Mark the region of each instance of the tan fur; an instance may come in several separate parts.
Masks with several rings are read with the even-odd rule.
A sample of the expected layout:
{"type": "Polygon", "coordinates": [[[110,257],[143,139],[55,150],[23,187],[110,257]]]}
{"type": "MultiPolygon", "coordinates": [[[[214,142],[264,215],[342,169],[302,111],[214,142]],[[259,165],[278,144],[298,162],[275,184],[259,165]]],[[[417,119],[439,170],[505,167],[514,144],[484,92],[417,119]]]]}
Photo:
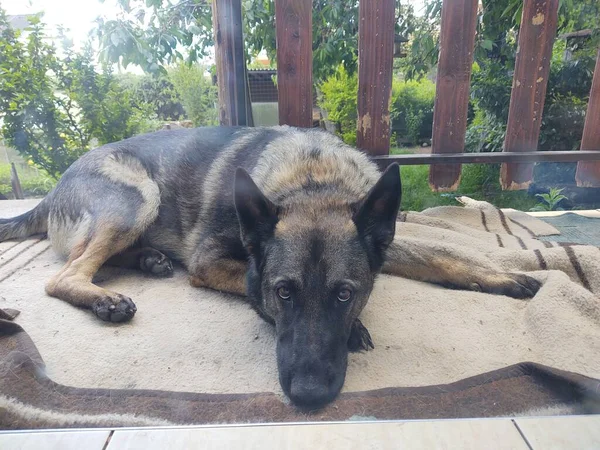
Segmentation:
{"type": "MultiPolygon", "coordinates": [[[[363,153],[346,150],[346,145],[335,136],[323,133],[313,134],[297,133],[289,130],[282,133],[281,137],[274,139],[266,148],[251,175],[259,187],[267,197],[281,194],[297,188],[306,181],[306,174],[310,172],[313,181],[323,183],[338,182],[342,184],[345,189],[340,189],[339,195],[347,202],[362,198],[377,181],[380,175],[376,167],[363,153]],[[316,147],[320,150],[318,159],[307,159],[306,156],[316,147]]],[[[336,199],[330,197],[332,201],[336,199]]]]}
{"type": "Polygon", "coordinates": [[[113,256],[129,248],[145,229],[157,218],[160,201],[159,187],[152,181],[139,161],[132,157],[109,155],[100,170],[108,179],[137,188],[144,201],[139,205],[133,227],[124,231],[122,224],[124,217],[105,217],[102,222],[91,223],[90,215],[84,213],[81,220],[71,223],[63,217],[50,221],[49,234],[54,247],[61,253],[68,256],[67,264],[45,285],[48,294],[66,301],[76,306],[91,307],[95,301],[106,297],[117,304],[122,296],[92,284],[92,278],[102,265],[113,256]]]}
{"type": "Polygon", "coordinates": [[[394,275],[416,280],[445,285],[449,284],[453,286],[469,290],[481,290],[487,292],[514,284],[516,279],[510,274],[502,271],[488,260],[480,259],[474,261],[472,255],[463,254],[458,248],[454,251],[442,250],[422,240],[406,238],[397,238],[390,246],[386,255],[386,261],[383,267],[383,273],[394,275]]]}
{"type": "Polygon", "coordinates": [[[48,294],[66,301],[76,306],[91,307],[93,303],[101,298],[106,297],[113,299],[118,303],[118,294],[99,287],[92,284],[92,277],[110,256],[128,247],[133,242],[125,239],[119,239],[116,233],[110,233],[110,229],[106,229],[101,233],[97,234],[88,244],[84,242],[72,249],[71,255],[65,266],[46,284],[46,290],[48,294]]]}
{"type": "Polygon", "coordinates": [[[143,232],[147,227],[151,223],[155,220],[158,214],[158,209],[160,205],[160,191],[158,185],[149,176],[142,164],[136,158],[120,155],[118,156],[113,154],[106,158],[100,171],[110,180],[128,185],[137,189],[143,197],[144,202],[138,209],[136,217],[136,228],[134,232],[139,233],[143,232]]]}
{"type": "Polygon", "coordinates": [[[247,263],[240,261],[229,259],[219,259],[198,267],[190,276],[190,284],[195,287],[204,287],[244,296],[246,295],[246,287],[245,278],[247,270],[247,263]]]}

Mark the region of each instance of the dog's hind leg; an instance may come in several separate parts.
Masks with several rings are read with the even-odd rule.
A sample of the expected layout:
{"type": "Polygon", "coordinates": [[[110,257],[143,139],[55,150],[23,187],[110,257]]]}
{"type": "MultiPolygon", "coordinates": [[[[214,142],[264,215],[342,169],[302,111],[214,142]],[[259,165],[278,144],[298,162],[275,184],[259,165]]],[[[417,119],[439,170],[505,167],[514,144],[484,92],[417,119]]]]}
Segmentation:
{"type": "Polygon", "coordinates": [[[400,238],[393,241],[386,253],[386,260],[383,267],[383,273],[442,285],[451,288],[478,291],[509,296],[515,298],[524,298],[533,297],[541,285],[537,280],[524,274],[503,272],[497,268],[489,261],[483,258],[475,259],[473,255],[468,255],[451,246],[437,247],[421,240],[406,238],[400,238]]]}
{"type": "Polygon", "coordinates": [[[171,260],[165,255],[156,249],[149,247],[133,247],[113,256],[105,263],[106,265],[139,270],[153,276],[160,277],[165,277],[173,275],[173,266],[171,260]]]}
{"type": "Polygon", "coordinates": [[[46,292],[50,295],[58,298],[76,306],[92,309],[95,315],[103,320],[115,322],[130,320],[138,309],[130,298],[97,286],[92,283],[93,276],[104,263],[112,254],[115,249],[121,247],[127,247],[127,243],[118,240],[117,236],[108,230],[101,230],[94,235],[90,241],[73,249],[66,264],[46,285],[46,292]]]}
{"type": "Polygon", "coordinates": [[[137,242],[147,228],[157,219],[160,202],[160,190],[138,161],[133,158],[110,155],[99,169],[101,177],[96,173],[91,176],[70,179],[56,191],[49,217],[49,236],[55,249],[68,257],[67,264],[46,284],[46,291],[50,295],[66,301],[73,305],[91,309],[103,321],[121,322],[131,319],[137,308],[130,298],[92,284],[93,277],[100,267],[115,255],[125,252],[137,242]],[[95,191],[100,195],[89,195],[95,191]]]}

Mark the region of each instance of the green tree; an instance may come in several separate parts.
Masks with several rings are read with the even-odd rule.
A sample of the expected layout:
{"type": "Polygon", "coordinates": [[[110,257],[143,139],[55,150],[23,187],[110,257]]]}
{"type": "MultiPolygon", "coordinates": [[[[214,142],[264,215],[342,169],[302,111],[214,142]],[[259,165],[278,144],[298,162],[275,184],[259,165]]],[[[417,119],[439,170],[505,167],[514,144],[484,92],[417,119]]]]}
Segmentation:
{"type": "Polygon", "coordinates": [[[188,118],[193,122],[195,126],[206,126],[218,124],[217,103],[217,90],[208,76],[204,67],[199,65],[188,65],[180,62],[176,67],[169,69],[168,74],[169,79],[181,99],[182,104],[188,118]]]}
{"type": "Polygon", "coordinates": [[[20,154],[57,178],[80,156],[91,148],[92,139],[102,144],[119,140],[148,129],[149,110],[134,104],[128,93],[121,89],[109,70],[97,72],[92,63],[92,55],[90,49],[78,54],[68,50],[64,58],[58,58],[55,47],[46,42],[40,17],[33,18],[25,36],[10,27],[4,11],[0,9],[0,105],[1,133],[7,144],[17,149],[20,154]]]}
{"type": "Polygon", "coordinates": [[[164,121],[174,121],[179,120],[185,117],[185,111],[181,102],[181,99],[177,91],[167,75],[162,74],[157,76],[148,74],[140,75],[125,73],[116,76],[118,83],[125,91],[130,92],[133,97],[134,102],[139,105],[149,105],[159,120],[164,121]]]}
{"type": "MultiPolygon", "coordinates": [[[[121,16],[114,20],[99,20],[97,30],[103,56],[106,61],[123,65],[136,64],[148,72],[166,71],[168,65],[181,60],[191,63],[206,55],[213,43],[211,6],[204,0],[120,0],[121,16]],[[185,55],[179,50],[186,48],[185,55]]],[[[351,75],[356,71],[358,38],[358,0],[313,0],[313,72],[316,80],[321,81],[334,73],[341,63],[351,75]]],[[[276,50],[274,0],[242,0],[244,31],[248,61],[260,51],[265,50],[271,60],[275,60],[276,50]]],[[[401,6],[399,1],[396,10],[396,32],[404,35],[413,31],[415,19],[411,6],[401,6]]]]}

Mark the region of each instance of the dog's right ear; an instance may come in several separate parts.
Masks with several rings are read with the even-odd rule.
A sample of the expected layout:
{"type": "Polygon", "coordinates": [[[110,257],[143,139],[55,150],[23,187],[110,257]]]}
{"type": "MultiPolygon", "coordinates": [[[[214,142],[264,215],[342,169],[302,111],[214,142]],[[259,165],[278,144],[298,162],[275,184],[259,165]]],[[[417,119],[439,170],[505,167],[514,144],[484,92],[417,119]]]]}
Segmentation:
{"type": "Polygon", "coordinates": [[[254,255],[259,255],[261,251],[261,243],[272,236],[278,219],[276,206],[263,194],[247,172],[243,168],[238,168],[235,175],[234,188],[234,203],[240,227],[242,241],[247,250],[254,255]]]}

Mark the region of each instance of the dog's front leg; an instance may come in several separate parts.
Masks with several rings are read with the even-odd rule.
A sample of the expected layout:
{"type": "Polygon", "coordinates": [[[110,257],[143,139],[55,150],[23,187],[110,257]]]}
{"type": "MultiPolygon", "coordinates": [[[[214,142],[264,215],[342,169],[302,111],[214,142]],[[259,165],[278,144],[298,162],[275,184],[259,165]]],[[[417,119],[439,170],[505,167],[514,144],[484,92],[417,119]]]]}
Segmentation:
{"type": "Polygon", "coordinates": [[[190,267],[190,284],[195,287],[203,287],[234,294],[244,296],[246,296],[246,284],[247,262],[233,259],[223,258],[213,259],[209,257],[203,258],[190,267]]]}
{"type": "Polygon", "coordinates": [[[505,295],[516,298],[524,298],[533,297],[540,287],[540,283],[533,278],[523,274],[505,272],[496,267],[489,260],[465,253],[451,245],[439,246],[422,240],[407,238],[394,239],[386,254],[386,260],[382,272],[403,277],[442,285],[450,288],[480,291],[488,293],[505,295]]]}

